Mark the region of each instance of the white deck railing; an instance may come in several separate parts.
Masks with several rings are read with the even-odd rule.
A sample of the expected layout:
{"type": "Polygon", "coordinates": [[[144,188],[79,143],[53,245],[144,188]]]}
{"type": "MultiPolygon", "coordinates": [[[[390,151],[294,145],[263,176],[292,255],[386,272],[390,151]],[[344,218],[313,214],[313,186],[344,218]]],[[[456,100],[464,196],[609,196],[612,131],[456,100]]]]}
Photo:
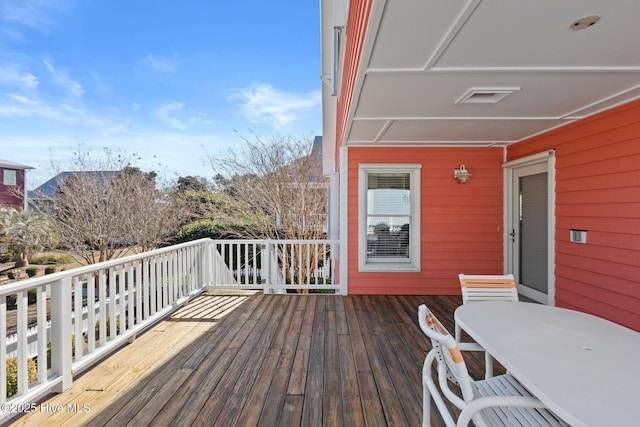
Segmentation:
{"type": "Polygon", "coordinates": [[[91,366],[98,360],[134,338],[136,334],[170,314],[190,299],[207,289],[216,288],[259,289],[266,293],[284,293],[288,291],[341,293],[333,262],[338,256],[338,241],[250,240],[219,240],[203,239],[166,248],[0,286],[0,379],[0,420],[12,414],[12,409],[28,403],[49,392],[66,390],[71,386],[74,375],[91,366]],[[7,387],[7,358],[16,357],[17,372],[12,375],[16,380],[16,390],[9,394],[7,387]],[[35,376],[29,374],[29,366],[36,365],[35,376]],[[7,304],[15,296],[15,307],[7,304]],[[35,302],[29,305],[30,293],[35,302]]]}

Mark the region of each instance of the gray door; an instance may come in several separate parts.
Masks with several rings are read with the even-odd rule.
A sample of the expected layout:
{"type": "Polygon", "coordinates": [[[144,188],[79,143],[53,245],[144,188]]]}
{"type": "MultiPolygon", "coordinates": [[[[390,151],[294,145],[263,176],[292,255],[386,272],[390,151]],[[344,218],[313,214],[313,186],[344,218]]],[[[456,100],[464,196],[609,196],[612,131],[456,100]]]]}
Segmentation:
{"type": "Polygon", "coordinates": [[[518,292],[523,296],[545,304],[554,304],[555,296],[554,280],[552,268],[554,261],[554,244],[551,232],[554,228],[553,205],[553,191],[555,179],[554,152],[547,152],[510,162],[505,163],[507,193],[506,228],[507,234],[505,242],[505,273],[513,273],[518,282],[518,292]]]}
{"type": "Polygon", "coordinates": [[[546,295],[548,294],[548,205],[548,175],[546,172],[518,177],[519,198],[519,213],[518,217],[519,237],[519,253],[518,257],[519,267],[518,281],[523,286],[546,295]]]}

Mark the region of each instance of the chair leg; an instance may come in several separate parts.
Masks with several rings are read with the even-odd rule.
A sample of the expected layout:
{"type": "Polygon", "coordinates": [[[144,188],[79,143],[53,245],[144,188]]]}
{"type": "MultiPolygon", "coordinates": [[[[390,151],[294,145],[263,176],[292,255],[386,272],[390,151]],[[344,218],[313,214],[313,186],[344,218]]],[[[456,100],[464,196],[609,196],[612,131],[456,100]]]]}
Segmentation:
{"type": "Polygon", "coordinates": [[[455,324],[455,339],[456,343],[460,343],[461,341],[461,327],[457,324],[455,324]]]}
{"type": "Polygon", "coordinates": [[[422,381],[423,389],[423,416],[422,427],[431,427],[430,414],[431,416],[431,396],[430,391],[424,378],[424,376],[422,381]]]}
{"type": "Polygon", "coordinates": [[[486,350],[485,352],[485,379],[487,379],[493,377],[493,357],[486,350]]]}

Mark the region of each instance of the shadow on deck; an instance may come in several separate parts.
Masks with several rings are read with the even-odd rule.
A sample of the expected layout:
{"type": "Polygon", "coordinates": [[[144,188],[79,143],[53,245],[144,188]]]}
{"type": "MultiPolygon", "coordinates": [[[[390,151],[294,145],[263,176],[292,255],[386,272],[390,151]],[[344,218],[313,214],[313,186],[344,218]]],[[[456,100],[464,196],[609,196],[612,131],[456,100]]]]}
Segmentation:
{"type": "MultiPolygon", "coordinates": [[[[421,372],[423,360],[430,345],[417,326],[417,306],[425,302],[453,333],[453,310],[462,302],[458,296],[345,296],[225,295],[205,294],[195,299],[166,320],[158,324],[75,380],[72,389],[39,402],[36,412],[12,420],[12,425],[78,425],[101,426],[147,425],[336,426],[417,426],[421,424],[421,372]]],[[[484,370],[481,354],[471,354],[466,360],[473,377],[480,377],[484,370]]],[[[434,413],[433,425],[442,425],[434,413]]]]}

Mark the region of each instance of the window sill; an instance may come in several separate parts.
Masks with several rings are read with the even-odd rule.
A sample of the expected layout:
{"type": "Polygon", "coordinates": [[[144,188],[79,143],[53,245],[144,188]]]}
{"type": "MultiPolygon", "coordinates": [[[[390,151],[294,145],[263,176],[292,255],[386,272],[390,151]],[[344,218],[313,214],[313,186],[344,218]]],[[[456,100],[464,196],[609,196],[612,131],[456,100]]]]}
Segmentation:
{"type": "Polygon", "coordinates": [[[364,265],[359,265],[358,271],[361,272],[419,272],[421,267],[412,264],[384,263],[379,263],[373,264],[369,263],[364,265]]]}

